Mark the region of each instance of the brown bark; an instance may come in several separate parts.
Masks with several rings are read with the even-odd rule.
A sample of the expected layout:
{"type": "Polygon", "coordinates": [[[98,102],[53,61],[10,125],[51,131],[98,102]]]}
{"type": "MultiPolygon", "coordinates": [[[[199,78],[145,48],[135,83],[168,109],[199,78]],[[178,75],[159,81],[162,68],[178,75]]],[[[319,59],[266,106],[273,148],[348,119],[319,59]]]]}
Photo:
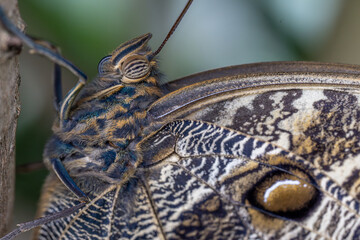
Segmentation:
{"type": "MultiPolygon", "coordinates": [[[[0,23],[0,236],[2,236],[8,231],[11,218],[14,199],[15,173],[15,135],[17,123],[17,119],[19,115],[20,108],[19,101],[19,86],[20,80],[19,73],[18,54],[22,43],[16,38],[7,33],[0,23]]],[[[17,1],[11,0],[4,0],[0,2],[1,6],[9,17],[16,25],[22,29],[24,28],[18,10],[17,1]]]]}

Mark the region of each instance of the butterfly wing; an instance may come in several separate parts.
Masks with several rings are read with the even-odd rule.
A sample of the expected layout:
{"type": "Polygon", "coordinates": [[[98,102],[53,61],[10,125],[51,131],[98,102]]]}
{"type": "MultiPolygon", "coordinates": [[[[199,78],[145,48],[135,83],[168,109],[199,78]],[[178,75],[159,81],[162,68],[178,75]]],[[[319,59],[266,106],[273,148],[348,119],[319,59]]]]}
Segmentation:
{"type": "MultiPolygon", "coordinates": [[[[149,110],[151,117],[166,124],[137,145],[137,149],[142,157],[142,163],[126,185],[113,185],[85,180],[79,183],[80,188],[93,189],[89,194],[93,201],[73,216],[43,226],[39,232],[39,239],[70,239],[80,236],[84,239],[217,239],[262,239],[332,239],[355,238],[359,235],[359,207],[357,187],[359,180],[358,135],[358,115],[359,84],[356,66],[338,67],[336,73],[327,73],[324,67],[315,67],[309,73],[302,73],[294,63],[296,71],[278,74],[276,69],[261,74],[261,65],[256,73],[238,74],[230,73],[226,76],[213,75],[209,73],[198,74],[193,85],[176,90],[153,104],[149,110]],[[297,183],[295,187],[285,184],[290,190],[278,188],[278,182],[297,183]],[[284,196],[295,196],[292,200],[284,201],[284,196]],[[271,191],[276,195],[270,199],[271,191]]],[[[48,178],[48,189],[42,200],[43,212],[50,213],[76,204],[76,200],[58,181],[54,176],[48,178]]],[[[276,65],[269,64],[264,69],[271,69],[276,65]]]]}
{"type": "Polygon", "coordinates": [[[230,129],[200,121],[180,120],[169,123],[157,133],[144,140],[140,145],[144,152],[144,172],[139,177],[148,183],[149,194],[166,237],[173,239],[314,239],[321,238],[336,239],[353,238],[357,236],[360,222],[358,201],[321,170],[305,159],[276,145],[230,129]],[[295,188],[276,191],[276,186],[279,182],[294,181],[304,182],[295,188]],[[273,200],[269,199],[271,189],[275,190],[273,200]]]}
{"type": "MultiPolygon", "coordinates": [[[[34,239],[120,239],[161,239],[162,235],[157,220],[156,216],[152,211],[152,204],[147,196],[146,189],[142,186],[140,181],[131,181],[126,187],[119,185],[100,182],[93,178],[86,178],[83,182],[79,181],[79,183],[83,189],[91,189],[87,193],[91,201],[84,208],[68,217],[62,218],[44,225],[35,232],[34,239]]],[[[41,201],[41,215],[47,215],[75,205],[79,203],[77,198],[62,184],[54,174],[50,174],[46,180],[44,187],[46,191],[42,196],[41,201]]]]}
{"type": "MultiPolygon", "coordinates": [[[[358,190],[359,174],[359,101],[359,83],[358,66],[316,64],[286,63],[277,68],[276,64],[269,63],[262,68],[261,64],[249,65],[257,70],[253,73],[239,74],[229,74],[225,76],[213,75],[216,70],[204,73],[209,79],[173,92],[154,104],[149,111],[155,118],[167,121],[174,119],[182,119],[199,120],[235,130],[263,141],[269,142],[299,157],[319,170],[339,187],[346,195],[358,200],[360,195],[358,190]],[[286,71],[286,65],[292,66],[286,71]]],[[[335,227],[330,227],[326,230],[320,231],[311,225],[307,229],[325,238],[342,239],[341,235],[336,235],[335,227]]],[[[332,194],[336,191],[328,186],[320,189],[323,193],[333,195],[335,200],[339,197],[332,194]]],[[[273,223],[262,224],[256,229],[265,229],[273,223]]],[[[342,219],[339,214],[333,214],[328,218],[342,219]]],[[[197,79],[203,79],[202,74],[195,75],[197,79]]],[[[305,235],[298,235],[299,239],[305,238],[305,235]]],[[[356,200],[355,211],[358,212],[356,200]]],[[[313,209],[307,217],[312,216],[313,209]]]]}
{"type": "MultiPolygon", "coordinates": [[[[200,84],[195,84],[167,95],[160,101],[154,103],[149,111],[155,118],[165,121],[178,118],[183,119],[200,120],[227,127],[278,145],[307,159],[323,169],[329,171],[334,163],[341,166],[350,166],[346,161],[346,157],[351,157],[350,162],[357,169],[358,164],[352,160],[358,151],[359,136],[358,132],[359,104],[359,76],[356,70],[350,66],[344,68],[340,65],[336,73],[319,73],[310,68],[307,73],[299,73],[297,69],[292,73],[271,73],[243,75],[235,75],[223,78],[214,78],[200,84]]],[[[351,180],[343,180],[342,184],[351,180]]],[[[345,170],[353,171],[352,167],[345,170]]],[[[338,178],[335,172],[333,177],[338,178]]]]}
{"type": "Polygon", "coordinates": [[[283,73],[328,73],[351,74],[355,75],[360,73],[360,67],[357,65],[342,64],[332,63],[310,62],[298,61],[294,62],[278,61],[279,62],[273,61],[275,62],[265,62],[246,64],[227,67],[216,69],[211,70],[195,74],[179,79],[173,81],[167,84],[167,88],[171,90],[171,91],[175,91],[179,89],[193,84],[198,83],[212,79],[226,78],[236,76],[254,74],[283,73]]]}
{"type": "MultiPolygon", "coordinates": [[[[43,226],[39,234],[39,239],[71,239],[75,238],[88,239],[152,239],[156,238],[181,239],[203,239],[284,238],[315,239],[321,237],[338,239],[356,236],[360,223],[358,216],[358,202],[321,171],[310,163],[295,155],[273,144],[240,133],[236,131],[205,122],[188,120],[180,120],[169,123],[160,130],[142,141],[139,146],[143,150],[144,162],[127,186],[102,184],[92,182],[92,186],[102,186],[103,189],[95,189],[90,193],[91,203],[72,216],[43,226]],[[304,204],[302,200],[295,202],[301,206],[290,212],[278,211],[272,212],[273,208],[264,207],[256,200],[261,194],[256,186],[263,184],[272,186],[271,177],[283,180],[295,179],[309,185],[311,189],[299,187],[295,189],[308,197],[304,204]],[[339,218],[348,225],[339,225],[339,218]]],[[[48,183],[55,183],[54,187],[46,186],[50,195],[42,197],[52,201],[45,205],[47,214],[74,205],[77,201],[52,174],[48,183]]],[[[87,182],[78,185],[91,184],[87,182]]],[[[286,203],[277,203],[281,206],[286,203]]]]}

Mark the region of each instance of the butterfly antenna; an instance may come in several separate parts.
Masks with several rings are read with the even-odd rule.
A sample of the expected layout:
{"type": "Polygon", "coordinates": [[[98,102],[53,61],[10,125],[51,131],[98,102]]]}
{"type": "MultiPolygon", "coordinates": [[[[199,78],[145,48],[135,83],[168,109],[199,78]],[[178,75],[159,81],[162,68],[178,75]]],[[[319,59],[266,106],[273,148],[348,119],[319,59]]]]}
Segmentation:
{"type": "Polygon", "coordinates": [[[166,37],[161,44],[157,50],[153,53],[151,57],[153,57],[157,55],[162,49],[166,43],[177,27],[181,21],[183,17],[189,8],[193,1],[194,0],[189,0],[181,13],[173,25],[166,37]]]}

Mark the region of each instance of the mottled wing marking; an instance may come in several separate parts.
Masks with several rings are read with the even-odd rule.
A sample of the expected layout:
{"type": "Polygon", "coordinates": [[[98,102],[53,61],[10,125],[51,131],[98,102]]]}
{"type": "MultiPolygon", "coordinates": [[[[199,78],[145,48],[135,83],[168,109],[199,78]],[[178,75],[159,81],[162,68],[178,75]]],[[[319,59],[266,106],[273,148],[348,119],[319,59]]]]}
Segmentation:
{"type": "MultiPolygon", "coordinates": [[[[298,88],[293,90],[271,91],[262,90],[253,95],[249,92],[206,105],[186,116],[189,120],[171,122],[139,144],[142,163],[128,183],[121,187],[115,187],[90,177],[75,179],[92,200],[101,195],[104,196],[88,206],[81,212],[46,225],[39,230],[39,239],[58,239],[62,234],[64,239],[73,239],[75,234],[86,239],[184,239],[260,239],[353,239],[360,236],[359,219],[359,205],[358,201],[360,180],[359,133],[359,92],[345,88],[336,90],[322,90],[316,87],[306,88],[298,88]],[[300,169],[310,176],[311,182],[317,189],[319,196],[310,210],[299,217],[277,216],[252,205],[248,195],[252,187],[271,172],[280,171],[296,175],[296,169],[300,169]],[[190,121],[202,118],[202,122],[190,121]]],[[[43,215],[77,204],[76,199],[54,177],[47,182],[58,182],[43,196],[43,215]]]]}
{"type": "MultiPolygon", "coordinates": [[[[212,237],[225,236],[228,229],[222,229],[220,236],[205,227],[211,224],[207,221],[208,217],[201,218],[202,214],[195,214],[205,201],[209,201],[216,196],[221,206],[231,207],[237,211],[239,224],[246,226],[247,232],[239,232],[236,237],[241,238],[252,233],[275,238],[281,238],[316,239],[320,237],[327,239],[340,239],[357,236],[360,228],[359,209],[359,203],[322,171],[316,168],[309,162],[273,144],[259,140],[232,130],[201,122],[186,120],[182,121],[174,121],[163,128],[159,133],[160,138],[167,132],[176,138],[175,153],[156,163],[149,159],[144,158],[144,167],[149,166],[149,183],[156,207],[166,233],[171,236],[180,234],[173,231],[173,229],[182,229],[186,217],[182,216],[183,212],[194,211],[192,218],[197,219],[198,230],[188,231],[183,231],[188,234],[207,234],[212,237]],[[267,214],[252,206],[248,203],[247,194],[256,182],[269,172],[280,169],[284,162],[303,170],[313,178],[319,192],[319,198],[316,205],[311,209],[313,214],[308,214],[297,219],[274,218],[272,213],[267,214]],[[253,227],[257,228],[256,233],[253,227]]],[[[155,135],[150,138],[151,142],[162,142],[155,135]]],[[[213,218],[218,217],[217,213],[212,213],[213,218]]],[[[285,172],[292,172],[292,170],[281,169],[285,172]]],[[[153,149],[158,149],[155,144],[153,149]]]]}
{"type": "MultiPolygon", "coordinates": [[[[77,213],[70,216],[47,224],[41,227],[38,233],[38,239],[138,239],[152,239],[161,238],[161,232],[145,191],[144,187],[140,185],[129,189],[129,186],[124,187],[113,185],[108,185],[102,182],[97,182],[98,186],[103,185],[102,189],[95,189],[95,182],[91,182],[91,179],[87,179],[80,185],[94,188],[93,189],[86,194],[93,200],[77,213]]],[[[41,214],[46,215],[64,208],[73,206],[77,203],[77,199],[64,187],[54,175],[50,175],[47,180],[46,185],[52,185],[56,191],[49,191],[47,195],[42,198],[46,211],[41,214]]]]}
{"type": "MultiPolygon", "coordinates": [[[[226,99],[253,94],[261,94],[268,91],[280,92],[291,89],[301,89],[306,88],[311,89],[326,90],[341,89],[358,91],[360,84],[358,79],[358,75],[352,75],[332,73],[323,74],[294,72],[290,73],[273,73],[265,74],[233,75],[223,78],[215,78],[188,86],[178,91],[171,92],[152,104],[148,112],[157,119],[170,121],[174,119],[185,118],[191,111],[202,111],[204,106],[218,102],[226,99]]],[[[220,112],[214,112],[215,116],[220,112]]]]}
{"type": "MultiPolygon", "coordinates": [[[[238,207],[220,198],[209,185],[205,184],[189,172],[176,165],[168,164],[155,171],[151,171],[147,179],[150,191],[157,210],[157,213],[162,224],[167,239],[242,239],[250,235],[252,227],[248,225],[249,219],[245,209],[236,209],[238,207]]],[[[252,237],[259,237],[254,232],[252,237]]]]}
{"type": "Polygon", "coordinates": [[[114,210],[114,218],[111,235],[111,239],[164,239],[161,226],[155,213],[151,202],[144,186],[141,181],[137,181],[133,186],[126,186],[127,189],[123,189],[120,193],[118,201],[114,210]]]}
{"type": "Polygon", "coordinates": [[[359,102],[360,96],[359,90],[352,88],[323,89],[316,87],[297,86],[296,89],[264,89],[260,92],[253,93],[244,91],[244,93],[235,97],[231,95],[217,102],[206,105],[186,116],[187,119],[205,121],[236,130],[263,140],[271,142],[296,154],[311,162],[317,167],[325,171],[327,175],[348,191],[351,195],[360,199],[360,151],[360,106],[359,102]]]}

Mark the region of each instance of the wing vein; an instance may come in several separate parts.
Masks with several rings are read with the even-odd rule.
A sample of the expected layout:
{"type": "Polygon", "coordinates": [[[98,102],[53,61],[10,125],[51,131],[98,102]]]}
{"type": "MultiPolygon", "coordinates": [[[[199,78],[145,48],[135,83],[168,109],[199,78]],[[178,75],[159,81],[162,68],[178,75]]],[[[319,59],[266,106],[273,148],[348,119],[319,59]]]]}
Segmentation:
{"type": "Polygon", "coordinates": [[[158,215],[155,206],[155,204],[152,198],[149,188],[149,186],[147,185],[145,180],[141,178],[139,178],[139,180],[143,186],[147,197],[149,201],[151,208],[151,209],[156,220],[158,224],[160,231],[161,234],[164,240],[167,240],[164,230],[158,215]]]}

